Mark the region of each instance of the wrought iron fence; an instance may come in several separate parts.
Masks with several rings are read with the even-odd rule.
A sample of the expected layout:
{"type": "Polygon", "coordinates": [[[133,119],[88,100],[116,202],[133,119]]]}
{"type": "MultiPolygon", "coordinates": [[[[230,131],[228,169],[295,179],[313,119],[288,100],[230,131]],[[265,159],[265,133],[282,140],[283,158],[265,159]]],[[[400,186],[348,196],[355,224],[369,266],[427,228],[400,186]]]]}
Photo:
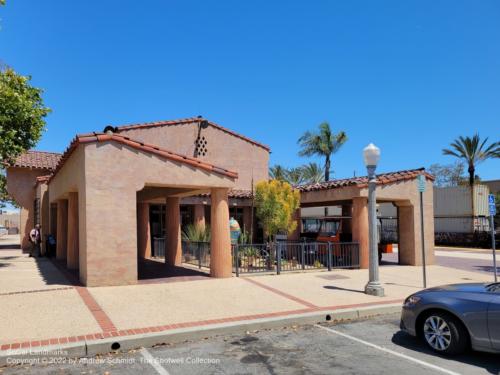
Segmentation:
{"type": "Polygon", "coordinates": [[[205,267],[210,268],[210,242],[204,242],[182,241],[182,259],[184,263],[195,265],[200,268],[205,267]]]}
{"type": "Polygon", "coordinates": [[[154,237],[153,240],[153,246],[152,250],[153,254],[151,254],[155,257],[164,257],[165,255],[165,238],[163,237],[154,237]]]}
{"type": "Polygon", "coordinates": [[[276,272],[278,275],[282,272],[290,271],[318,269],[359,268],[359,247],[358,243],[351,243],[293,242],[279,242],[275,244],[241,244],[233,245],[233,266],[237,276],[241,273],[276,272]]]}

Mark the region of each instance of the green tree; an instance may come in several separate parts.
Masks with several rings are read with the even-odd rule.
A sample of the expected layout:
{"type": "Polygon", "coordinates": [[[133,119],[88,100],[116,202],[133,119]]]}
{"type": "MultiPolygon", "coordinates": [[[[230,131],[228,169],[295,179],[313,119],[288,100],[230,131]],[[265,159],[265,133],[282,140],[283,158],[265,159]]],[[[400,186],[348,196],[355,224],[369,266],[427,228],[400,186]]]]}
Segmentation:
{"type": "Polygon", "coordinates": [[[310,184],[319,183],[324,181],[324,173],[322,167],[317,163],[311,162],[301,167],[302,171],[303,178],[305,182],[310,184]]]}
{"type": "Polygon", "coordinates": [[[466,180],[464,173],[464,163],[460,161],[456,161],[455,163],[451,164],[444,165],[440,164],[432,164],[428,169],[429,173],[435,177],[434,185],[438,187],[443,187],[458,186],[463,184],[466,180]]]}
{"type": "Polygon", "coordinates": [[[292,232],[297,228],[297,222],[294,218],[294,214],[300,205],[300,193],[296,190],[287,182],[276,180],[264,181],[257,184],[255,196],[256,214],[263,226],[265,236],[269,239],[274,240],[276,234],[283,231],[292,232]]]}
{"type": "Polygon", "coordinates": [[[294,167],[296,168],[291,168],[287,170],[285,177],[285,181],[292,185],[292,186],[296,186],[301,185],[304,181],[303,171],[302,167],[294,167]]]}
{"type": "Polygon", "coordinates": [[[468,167],[469,179],[469,184],[472,188],[476,179],[475,171],[478,164],[488,159],[500,158],[500,142],[494,142],[487,146],[488,138],[481,141],[480,137],[477,133],[472,137],[465,137],[461,136],[449,145],[452,147],[449,149],[443,149],[443,154],[454,156],[464,161],[468,167]]]}
{"type": "Polygon", "coordinates": [[[333,133],[328,122],[324,122],[319,125],[319,132],[314,132],[308,131],[301,136],[298,141],[301,148],[299,155],[302,156],[319,156],[325,158],[324,171],[325,181],[330,181],[331,159],[332,155],[336,153],[347,140],[345,132],[341,131],[337,134],[333,133]]]}
{"type": "MultiPolygon", "coordinates": [[[[461,136],[449,145],[452,147],[449,149],[443,149],[443,154],[453,156],[464,161],[468,167],[469,180],[469,184],[471,192],[471,198],[472,216],[475,216],[475,211],[474,186],[476,182],[476,166],[482,162],[489,159],[500,158],[500,142],[494,142],[488,145],[487,146],[488,138],[481,140],[479,134],[476,133],[473,137],[465,137],[461,136]]],[[[472,219],[472,231],[476,230],[472,219]]]]}
{"type": "MultiPolygon", "coordinates": [[[[50,113],[50,109],[45,106],[42,99],[42,90],[38,88],[31,86],[30,81],[32,77],[20,75],[10,68],[0,69],[0,162],[2,166],[11,162],[21,153],[35,146],[39,140],[45,128],[45,117],[50,113]]],[[[6,200],[7,195],[5,185],[5,178],[1,176],[0,181],[0,199],[6,200]]],[[[3,172],[0,173],[3,176],[3,172]]]]}
{"type": "Polygon", "coordinates": [[[270,166],[269,172],[270,178],[282,181],[286,181],[286,175],[288,171],[287,168],[286,168],[278,164],[271,167],[270,166]]]}

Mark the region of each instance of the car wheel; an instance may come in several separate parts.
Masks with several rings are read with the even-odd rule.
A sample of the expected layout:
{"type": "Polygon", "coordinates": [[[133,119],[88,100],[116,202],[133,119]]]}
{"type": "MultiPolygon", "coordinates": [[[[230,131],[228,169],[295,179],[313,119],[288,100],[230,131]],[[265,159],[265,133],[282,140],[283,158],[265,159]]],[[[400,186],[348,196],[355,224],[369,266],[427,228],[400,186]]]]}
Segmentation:
{"type": "Polygon", "coordinates": [[[468,332],[459,320],[452,315],[442,312],[435,312],[426,317],[421,328],[422,332],[422,336],[429,347],[433,350],[441,354],[454,355],[462,353],[466,350],[468,343],[468,332]]]}

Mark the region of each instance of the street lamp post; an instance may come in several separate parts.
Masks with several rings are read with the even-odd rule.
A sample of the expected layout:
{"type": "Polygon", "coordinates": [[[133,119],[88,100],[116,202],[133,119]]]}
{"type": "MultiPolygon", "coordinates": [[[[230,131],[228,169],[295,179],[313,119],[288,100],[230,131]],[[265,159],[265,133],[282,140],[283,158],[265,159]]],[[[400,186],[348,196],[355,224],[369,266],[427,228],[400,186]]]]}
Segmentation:
{"type": "Polygon", "coordinates": [[[380,156],[380,149],[371,142],[363,151],[364,160],[368,173],[368,186],[369,190],[368,197],[369,233],[369,281],[365,288],[365,293],[371,295],[384,297],[384,290],[379,280],[378,247],[378,240],[376,210],[376,177],[375,172],[380,156]]]}

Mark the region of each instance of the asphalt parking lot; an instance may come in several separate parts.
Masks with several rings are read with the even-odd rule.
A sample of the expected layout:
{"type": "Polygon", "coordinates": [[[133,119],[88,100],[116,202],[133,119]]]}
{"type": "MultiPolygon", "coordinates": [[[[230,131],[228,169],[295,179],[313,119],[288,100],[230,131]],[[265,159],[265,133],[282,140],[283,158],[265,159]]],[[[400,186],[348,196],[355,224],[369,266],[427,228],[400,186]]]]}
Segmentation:
{"type": "Polygon", "coordinates": [[[79,362],[47,365],[17,366],[0,369],[2,374],[161,374],[317,374],[385,374],[389,373],[402,374],[500,374],[500,363],[498,355],[479,353],[471,353],[452,359],[438,356],[429,351],[417,340],[399,331],[399,314],[394,314],[368,320],[344,323],[294,327],[290,328],[248,333],[244,335],[222,336],[201,341],[170,345],[87,359],[79,362]]]}

